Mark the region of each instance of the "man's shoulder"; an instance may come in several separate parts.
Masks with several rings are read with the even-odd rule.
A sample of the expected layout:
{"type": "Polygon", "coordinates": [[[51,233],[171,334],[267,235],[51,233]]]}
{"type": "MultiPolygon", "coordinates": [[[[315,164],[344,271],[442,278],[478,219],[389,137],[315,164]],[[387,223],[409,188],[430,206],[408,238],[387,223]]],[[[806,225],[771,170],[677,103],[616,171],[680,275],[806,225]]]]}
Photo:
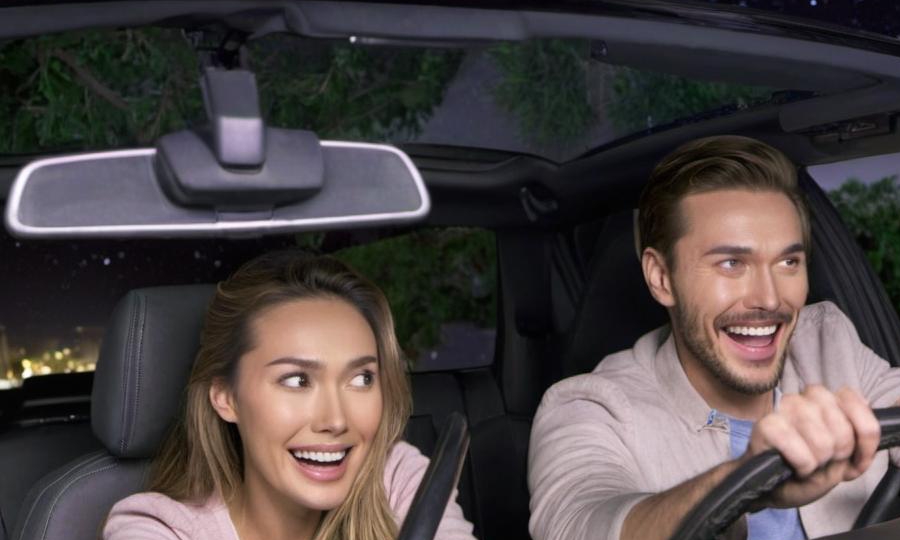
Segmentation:
{"type": "Polygon", "coordinates": [[[637,390],[646,388],[655,384],[655,375],[653,371],[653,359],[668,335],[668,327],[661,327],[640,337],[633,347],[612,354],[604,358],[591,372],[569,377],[558,382],[549,388],[542,401],[542,407],[567,402],[583,400],[614,406],[627,404],[629,397],[637,390]]]}
{"type": "Polygon", "coordinates": [[[793,346],[839,346],[843,344],[853,345],[860,341],[854,325],[847,315],[835,304],[830,301],[821,301],[804,307],[800,312],[796,329],[792,341],[793,346]]]}

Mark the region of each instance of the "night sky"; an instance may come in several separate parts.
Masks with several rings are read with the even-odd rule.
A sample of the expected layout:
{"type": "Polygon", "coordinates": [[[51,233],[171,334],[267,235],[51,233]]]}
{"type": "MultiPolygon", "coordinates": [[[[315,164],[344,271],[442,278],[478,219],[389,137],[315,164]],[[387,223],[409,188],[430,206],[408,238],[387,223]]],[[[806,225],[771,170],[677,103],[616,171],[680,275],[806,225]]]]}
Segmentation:
{"type": "Polygon", "coordinates": [[[262,252],[294,245],[294,236],[247,240],[126,240],[25,241],[12,238],[0,228],[0,325],[4,326],[14,355],[19,347],[25,347],[30,355],[50,347],[65,346],[77,326],[104,326],[117,300],[128,290],[144,286],[214,282],[224,279],[243,262],[262,252]],[[59,340],[59,345],[49,343],[48,339],[59,340]]]}
{"type": "Polygon", "coordinates": [[[900,2],[893,0],[707,0],[711,3],[733,5],[770,11],[846,26],[895,37],[900,36],[900,2]]]}

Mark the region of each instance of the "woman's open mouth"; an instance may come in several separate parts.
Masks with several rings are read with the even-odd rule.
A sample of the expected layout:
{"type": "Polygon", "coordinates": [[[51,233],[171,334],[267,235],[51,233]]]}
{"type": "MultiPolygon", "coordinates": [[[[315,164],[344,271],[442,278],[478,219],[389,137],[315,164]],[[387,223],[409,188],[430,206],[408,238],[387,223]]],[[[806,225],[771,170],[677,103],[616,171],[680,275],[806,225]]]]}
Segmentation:
{"type": "Polygon", "coordinates": [[[340,449],[336,449],[332,451],[306,450],[294,449],[291,453],[301,472],[310,479],[317,481],[335,481],[341,479],[346,471],[348,458],[352,450],[352,446],[340,449]]]}

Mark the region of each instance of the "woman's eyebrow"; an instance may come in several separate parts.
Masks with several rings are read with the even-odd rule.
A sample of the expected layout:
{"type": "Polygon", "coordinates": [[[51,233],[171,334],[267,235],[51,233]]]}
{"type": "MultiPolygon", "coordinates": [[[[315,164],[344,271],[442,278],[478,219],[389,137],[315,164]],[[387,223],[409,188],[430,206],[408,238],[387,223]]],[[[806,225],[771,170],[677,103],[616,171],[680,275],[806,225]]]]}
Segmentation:
{"type": "Polygon", "coordinates": [[[372,363],[377,363],[376,357],[370,355],[366,355],[355,359],[349,362],[346,367],[344,371],[349,371],[363,366],[372,363]]]}
{"type": "MultiPolygon", "coordinates": [[[[321,370],[323,366],[321,362],[317,360],[292,357],[282,357],[269,362],[265,366],[282,365],[293,365],[305,369],[313,371],[321,370]]],[[[352,359],[343,370],[349,371],[371,363],[377,363],[376,357],[368,355],[352,359]]]]}
{"type": "Polygon", "coordinates": [[[284,364],[293,365],[309,370],[320,370],[322,367],[322,363],[316,360],[291,357],[283,357],[271,361],[265,365],[267,366],[280,365],[284,364]]]}

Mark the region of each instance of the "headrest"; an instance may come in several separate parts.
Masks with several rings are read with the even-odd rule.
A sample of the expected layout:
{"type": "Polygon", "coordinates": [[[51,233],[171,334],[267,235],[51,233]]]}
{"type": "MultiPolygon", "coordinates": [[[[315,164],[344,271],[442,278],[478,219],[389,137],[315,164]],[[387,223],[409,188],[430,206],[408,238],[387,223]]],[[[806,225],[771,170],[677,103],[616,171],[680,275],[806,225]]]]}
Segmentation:
{"type": "Polygon", "coordinates": [[[172,422],[178,415],[187,381],[197,352],[205,312],[215,290],[213,285],[188,285],[139,289],[129,292],[116,306],[105,334],[94,378],[91,411],[93,431],[109,452],[118,457],[135,458],[149,458],[153,456],[172,422]]]}

